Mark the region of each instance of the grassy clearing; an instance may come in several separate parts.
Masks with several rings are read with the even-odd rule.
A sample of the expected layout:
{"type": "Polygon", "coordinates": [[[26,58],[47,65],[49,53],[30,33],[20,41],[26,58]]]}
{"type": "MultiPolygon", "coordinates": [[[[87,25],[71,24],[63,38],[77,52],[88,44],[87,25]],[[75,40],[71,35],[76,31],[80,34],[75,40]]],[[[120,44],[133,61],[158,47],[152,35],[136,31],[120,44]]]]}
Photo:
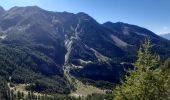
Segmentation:
{"type": "Polygon", "coordinates": [[[80,81],[76,79],[75,78],[75,83],[74,84],[76,88],[76,91],[74,91],[69,95],[77,97],[81,96],[85,96],[84,97],[86,96],[94,93],[105,94],[105,90],[102,90],[96,87],[90,85],[86,85],[84,84],[80,81]]]}
{"type": "MultiPolygon", "coordinates": [[[[16,84],[12,87],[10,87],[10,83],[8,83],[8,87],[9,85],[10,90],[14,90],[14,93],[17,93],[19,91],[23,93],[25,94],[23,95],[28,95],[28,92],[31,92],[26,90],[26,86],[30,85],[28,84],[16,84]]],[[[43,94],[36,92],[34,92],[34,95],[38,96],[42,96],[43,94]]]]}

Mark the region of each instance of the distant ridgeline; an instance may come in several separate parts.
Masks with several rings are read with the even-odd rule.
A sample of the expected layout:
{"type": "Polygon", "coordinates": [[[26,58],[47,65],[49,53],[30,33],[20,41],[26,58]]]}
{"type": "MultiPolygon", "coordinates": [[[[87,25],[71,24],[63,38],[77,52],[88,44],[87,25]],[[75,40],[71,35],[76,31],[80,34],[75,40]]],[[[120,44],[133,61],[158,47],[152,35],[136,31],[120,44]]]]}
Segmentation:
{"type": "Polygon", "coordinates": [[[170,40],[170,33],[165,34],[161,35],[160,36],[169,40],[170,40]]]}
{"type": "Polygon", "coordinates": [[[133,63],[136,59],[137,52],[141,44],[148,38],[152,43],[154,45],[152,49],[153,53],[159,54],[162,61],[170,56],[170,41],[167,40],[144,28],[137,26],[119,22],[115,23],[107,22],[103,24],[99,24],[98,22],[88,15],[84,13],[79,13],[75,14],[66,12],[55,12],[47,11],[35,6],[30,6],[28,7],[14,7],[7,11],[3,10],[3,8],[0,8],[0,75],[6,82],[14,85],[16,88],[18,84],[22,84],[26,87],[24,87],[27,91],[31,91],[50,94],[53,93],[64,94],[68,94],[72,91],[76,90],[76,87],[74,85],[74,80],[78,80],[86,84],[95,86],[102,89],[111,89],[115,84],[119,83],[126,70],[134,67],[130,64],[133,63]]]}

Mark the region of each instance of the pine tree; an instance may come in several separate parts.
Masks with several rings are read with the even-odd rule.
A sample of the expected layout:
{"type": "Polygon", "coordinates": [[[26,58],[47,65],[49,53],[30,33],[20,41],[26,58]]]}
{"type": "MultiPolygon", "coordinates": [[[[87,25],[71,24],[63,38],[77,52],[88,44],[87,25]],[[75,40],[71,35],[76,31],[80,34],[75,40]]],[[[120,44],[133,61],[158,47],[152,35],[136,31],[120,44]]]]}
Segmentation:
{"type": "Polygon", "coordinates": [[[24,98],[25,94],[24,96],[24,92],[21,92],[21,97],[24,98]]]}
{"type": "Polygon", "coordinates": [[[165,96],[168,97],[169,97],[170,100],[170,58],[168,59],[167,59],[161,67],[162,70],[161,70],[163,74],[163,76],[162,76],[164,80],[165,85],[167,92],[165,96]]]}
{"type": "Polygon", "coordinates": [[[21,100],[22,96],[21,92],[19,91],[18,90],[17,95],[18,100],[21,100]]]}
{"type": "Polygon", "coordinates": [[[31,94],[32,93],[28,92],[28,99],[31,100],[32,99],[31,94]]]}
{"type": "Polygon", "coordinates": [[[11,96],[11,100],[14,100],[14,90],[11,90],[10,92],[11,96]]]}
{"type": "Polygon", "coordinates": [[[150,49],[152,46],[150,43],[150,41],[146,41],[140,49],[139,48],[138,55],[138,59],[134,65],[134,70],[129,71],[129,75],[126,76],[125,81],[126,82],[122,82],[122,85],[121,85],[116,88],[115,95],[115,100],[161,100],[165,97],[166,89],[164,85],[164,79],[163,79],[161,71],[159,67],[160,62],[159,60],[159,56],[151,54],[150,49]]]}

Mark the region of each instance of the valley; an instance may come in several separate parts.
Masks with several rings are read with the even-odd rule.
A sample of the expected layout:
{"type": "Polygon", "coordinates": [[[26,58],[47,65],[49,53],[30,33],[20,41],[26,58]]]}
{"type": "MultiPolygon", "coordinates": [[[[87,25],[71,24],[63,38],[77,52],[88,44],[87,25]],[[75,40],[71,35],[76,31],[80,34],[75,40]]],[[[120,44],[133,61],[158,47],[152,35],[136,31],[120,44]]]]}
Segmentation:
{"type": "Polygon", "coordinates": [[[36,6],[29,6],[25,7],[13,7],[9,10],[5,10],[0,6],[0,78],[2,78],[3,85],[8,85],[4,87],[9,89],[10,93],[13,89],[14,94],[19,91],[27,95],[32,92],[33,97],[51,98],[55,98],[59,97],[64,98],[70,98],[67,100],[80,100],[79,97],[89,98],[93,98],[92,94],[102,99],[113,93],[117,85],[121,84],[129,70],[133,70],[135,68],[134,64],[137,60],[139,51],[144,43],[148,40],[154,45],[151,49],[151,53],[160,55],[160,62],[162,63],[170,57],[170,41],[157,35],[157,34],[145,28],[139,26],[121,22],[106,22],[102,24],[96,21],[94,18],[87,14],[82,12],[78,13],[48,11],[36,6]],[[15,85],[12,88],[11,84],[15,85]]]}

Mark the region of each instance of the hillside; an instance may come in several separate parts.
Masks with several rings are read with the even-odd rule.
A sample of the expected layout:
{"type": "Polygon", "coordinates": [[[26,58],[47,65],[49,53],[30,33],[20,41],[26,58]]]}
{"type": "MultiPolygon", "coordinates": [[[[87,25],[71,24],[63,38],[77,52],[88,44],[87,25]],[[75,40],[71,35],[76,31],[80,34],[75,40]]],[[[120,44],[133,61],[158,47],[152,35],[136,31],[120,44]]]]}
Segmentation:
{"type": "Polygon", "coordinates": [[[119,83],[126,70],[134,67],[130,64],[136,60],[137,51],[142,43],[147,39],[150,39],[154,46],[153,48],[155,53],[158,53],[161,57],[162,60],[170,56],[170,41],[160,37],[151,31],[144,28],[138,26],[120,22],[114,23],[108,22],[101,24],[87,14],[83,13],[83,12],[75,14],[67,12],[55,12],[47,11],[36,6],[30,6],[26,7],[14,7],[7,11],[0,9],[0,70],[0,76],[4,77],[8,82],[11,78],[11,83],[16,84],[29,84],[25,89],[43,93],[51,93],[68,94],[76,89],[74,82],[74,78],[86,84],[92,85],[104,89],[111,89],[115,84],[119,83]]]}

